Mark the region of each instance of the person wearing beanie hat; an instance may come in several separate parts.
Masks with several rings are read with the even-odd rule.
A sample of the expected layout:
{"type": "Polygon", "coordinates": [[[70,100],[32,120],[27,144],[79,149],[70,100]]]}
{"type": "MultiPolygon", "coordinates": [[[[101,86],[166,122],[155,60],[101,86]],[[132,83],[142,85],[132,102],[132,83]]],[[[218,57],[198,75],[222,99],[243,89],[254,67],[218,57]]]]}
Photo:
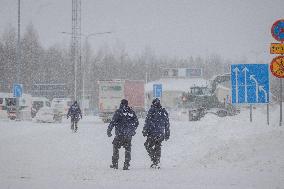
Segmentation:
{"type": "Polygon", "coordinates": [[[118,169],[119,151],[120,148],[123,147],[125,148],[125,160],[123,170],[128,170],[130,165],[131,155],[131,143],[132,137],[136,134],[136,130],[139,124],[138,118],[137,117],[134,111],[128,106],[128,102],[126,99],[122,99],[120,105],[120,107],[116,110],[110,123],[108,127],[107,132],[108,137],[112,136],[111,132],[114,126],[115,128],[115,136],[112,143],[113,145],[113,150],[112,163],[110,166],[110,168],[118,169]]]}
{"type": "Polygon", "coordinates": [[[80,107],[77,102],[78,101],[74,101],[74,102],[70,107],[67,114],[67,120],[70,116],[71,118],[71,130],[75,132],[77,132],[78,128],[78,123],[81,117],[82,120],[82,115],[80,107]]]}
{"type": "Polygon", "coordinates": [[[160,99],[159,98],[155,98],[152,102],[152,105],[156,107],[157,107],[161,106],[160,101],[160,99]]]}
{"type": "Polygon", "coordinates": [[[122,99],[120,105],[120,107],[127,106],[128,106],[128,101],[126,99],[122,99]]]}
{"type": "Polygon", "coordinates": [[[152,102],[151,108],[149,110],[146,117],[145,122],[142,133],[144,137],[147,137],[146,141],[144,145],[152,162],[152,163],[150,167],[153,168],[160,168],[159,163],[160,163],[161,153],[161,148],[163,140],[168,140],[170,136],[170,125],[167,111],[162,107],[159,99],[155,98],[152,102]]]}

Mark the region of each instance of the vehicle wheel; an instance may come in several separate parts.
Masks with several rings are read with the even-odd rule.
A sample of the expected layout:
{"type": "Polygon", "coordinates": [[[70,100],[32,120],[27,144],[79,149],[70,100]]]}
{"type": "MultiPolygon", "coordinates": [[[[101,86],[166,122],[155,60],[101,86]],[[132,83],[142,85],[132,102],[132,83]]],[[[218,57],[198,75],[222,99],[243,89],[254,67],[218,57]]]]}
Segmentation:
{"type": "Polygon", "coordinates": [[[189,121],[194,121],[194,117],[192,111],[189,111],[188,113],[189,117],[189,121]]]}
{"type": "Polygon", "coordinates": [[[223,110],[219,110],[217,113],[218,117],[226,117],[227,115],[227,111],[223,110]]]}

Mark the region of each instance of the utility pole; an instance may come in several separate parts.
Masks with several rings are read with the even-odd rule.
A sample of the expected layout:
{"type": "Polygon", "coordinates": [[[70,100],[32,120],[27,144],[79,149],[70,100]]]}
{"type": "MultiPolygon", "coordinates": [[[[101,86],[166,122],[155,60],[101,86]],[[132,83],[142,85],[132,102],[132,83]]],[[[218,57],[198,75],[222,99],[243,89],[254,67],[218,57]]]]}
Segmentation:
{"type": "Polygon", "coordinates": [[[85,110],[86,106],[85,108],[86,103],[85,99],[86,93],[85,95],[85,90],[86,80],[85,82],[86,74],[86,70],[88,70],[90,69],[86,68],[88,69],[85,68],[89,66],[89,56],[88,58],[89,54],[88,52],[89,50],[88,45],[88,41],[90,37],[98,35],[110,34],[113,33],[109,31],[107,32],[103,32],[91,33],[87,35],[80,33],[82,34],[80,35],[85,37],[85,60],[82,66],[82,106],[83,114],[85,114],[85,110]]]}
{"type": "MultiPolygon", "coordinates": [[[[85,89],[85,85],[86,71],[85,66],[88,66],[89,62],[89,59],[87,50],[87,46],[89,38],[89,37],[97,35],[99,35],[110,34],[114,32],[109,31],[107,32],[101,32],[91,33],[87,35],[80,33],[80,41],[82,37],[85,37],[85,42],[86,48],[85,57],[84,61],[82,61],[81,50],[81,45],[80,48],[80,52],[79,61],[81,69],[80,72],[81,74],[79,79],[82,81],[82,90],[80,90],[81,94],[82,105],[82,109],[84,109],[84,105],[85,89]]],[[[78,70],[76,69],[75,71],[75,68],[78,66],[75,66],[76,60],[73,65],[74,65],[74,73],[76,79],[74,79],[74,86],[76,86],[74,89],[74,97],[76,96],[78,99],[77,89],[77,82],[78,78],[77,74],[78,70]],[[76,93],[77,95],[75,95],[76,93]]],[[[72,45],[71,47],[72,61],[77,59],[76,58],[74,55],[76,54],[75,48],[75,45],[72,45]]],[[[72,35],[72,40],[73,38],[73,33],[66,32],[62,32],[60,33],[65,34],[72,35]]]]}
{"type": "Polygon", "coordinates": [[[81,0],[72,0],[72,31],[71,50],[71,60],[73,64],[74,80],[74,100],[77,100],[78,96],[78,89],[77,91],[78,85],[78,67],[80,72],[82,68],[81,67],[81,0]]]}
{"type": "MultiPolygon", "coordinates": [[[[20,81],[20,72],[21,68],[20,70],[21,64],[21,49],[20,45],[21,47],[20,40],[20,28],[21,24],[20,15],[20,0],[18,0],[18,35],[17,40],[16,57],[16,65],[17,63],[16,70],[17,70],[16,77],[16,81],[19,85],[20,81]]],[[[19,121],[20,114],[19,109],[19,97],[16,97],[16,116],[19,121]]]]}
{"type": "Polygon", "coordinates": [[[283,122],[282,117],[282,97],[283,99],[282,92],[282,78],[278,79],[280,80],[280,117],[279,126],[282,126],[282,120],[283,122]]]}

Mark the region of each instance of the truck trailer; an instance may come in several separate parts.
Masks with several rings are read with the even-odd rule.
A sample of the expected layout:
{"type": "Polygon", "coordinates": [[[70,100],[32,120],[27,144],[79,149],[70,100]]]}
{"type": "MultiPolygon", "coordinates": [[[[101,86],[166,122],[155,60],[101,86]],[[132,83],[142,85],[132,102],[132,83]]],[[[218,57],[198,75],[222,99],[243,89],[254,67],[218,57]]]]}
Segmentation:
{"type": "Polygon", "coordinates": [[[120,101],[123,99],[127,99],[128,101],[129,106],[134,110],[138,117],[142,117],[145,113],[144,81],[142,80],[100,80],[99,82],[98,80],[99,92],[99,115],[104,122],[106,123],[111,121],[113,114],[118,107],[119,109],[120,101]]]}

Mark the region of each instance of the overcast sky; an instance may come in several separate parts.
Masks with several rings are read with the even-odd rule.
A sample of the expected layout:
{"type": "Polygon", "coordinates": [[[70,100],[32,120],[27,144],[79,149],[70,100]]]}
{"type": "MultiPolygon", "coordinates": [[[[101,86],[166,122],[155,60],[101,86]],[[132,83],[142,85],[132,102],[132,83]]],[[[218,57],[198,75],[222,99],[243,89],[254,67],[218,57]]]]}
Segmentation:
{"type": "MultiPolygon", "coordinates": [[[[139,54],[144,51],[146,47],[151,49],[159,56],[179,57],[200,56],[204,57],[214,53],[216,53],[227,59],[236,60],[244,56],[248,57],[250,62],[254,63],[259,60],[263,60],[269,63],[273,56],[269,54],[269,46],[271,42],[277,42],[271,37],[270,30],[273,22],[284,17],[284,0],[81,0],[82,4],[82,33],[88,34],[94,32],[115,31],[110,35],[100,35],[89,38],[92,48],[97,49],[106,44],[111,48],[122,47],[131,55],[139,54]]],[[[56,44],[69,45],[71,36],[59,33],[63,31],[71,32],[71,18],[72,0],[21,0],[22,7],[21,12],[22,31],[24,31],[26,25],[32,22],[37,30],[42,44],[46,47],[56,44]]],[[[0,15],[0,32],[2,33],[5,27],[10,24],[17,28],[17,0],[0,0],[1,4],[0,15]]]]}

